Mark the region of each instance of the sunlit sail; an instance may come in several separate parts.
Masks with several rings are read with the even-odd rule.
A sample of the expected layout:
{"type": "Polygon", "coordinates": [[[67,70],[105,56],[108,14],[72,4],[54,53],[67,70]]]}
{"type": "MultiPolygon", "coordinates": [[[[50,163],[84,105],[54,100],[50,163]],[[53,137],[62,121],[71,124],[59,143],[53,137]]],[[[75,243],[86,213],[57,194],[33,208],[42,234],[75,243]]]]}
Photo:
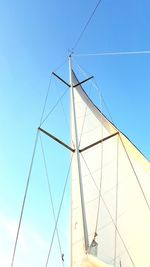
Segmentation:
{"type": "MultiPolygon", "coordinates": [[[[79,159],[74,155],[71,168],[72,194],[72,204],[71,211],[72,217],[71,224],[72,239],[71,243],[72,249],[72,267],[84,266],[88,267],[93,266],[139,267],[143,266],[146,267],[150,266],[149,246],[150,242],[150,169],[149,163],[140,152],[97,108],[88,97],[84,91],[81,85],[73,87],[74,93],[74,112],[72,104],[71,117],[71,140],[76,143],[75,128],[76,126],[79,155],[79,159]],[[79,167],[80,169],[80,177],[79,176],[79,167]]],[[[74,73],[72,73],[73,84],[75,85],[79,83],[74,73]]]]}

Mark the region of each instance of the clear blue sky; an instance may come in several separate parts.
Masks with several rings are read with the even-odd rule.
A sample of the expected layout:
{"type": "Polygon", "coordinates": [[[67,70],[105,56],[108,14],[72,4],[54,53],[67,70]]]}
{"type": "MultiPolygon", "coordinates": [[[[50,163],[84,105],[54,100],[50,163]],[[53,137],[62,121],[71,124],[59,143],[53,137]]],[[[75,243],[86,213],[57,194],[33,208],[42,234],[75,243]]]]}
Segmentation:
{"type": "MultiPolygon", "coordinates": [[[[11,256],[14,237],[14,231],[19,214],[36,131],[38,124],[51,72],[68,58],[68,49],[72,48],[97,2],[98,1],[71,1],[67,0],[43,1],[6,1],[0,1],[0,120],[1,124],[0,139],[0,230],[3,234],[0,239],[0,256],[3,260],[3,267],[9,266],[11,256]]],[[[94,57],[76,58],[77,62],[89,73],[93,75],[99,85],[110,112],[117,127],[124,132],[146,157],[150,159],[150,106],[149,102],[150,96],[150,55],[132,55],[128,56],[94,57]]],[[[146,0],[113,0],[103,0],[74,52],[78,54],[85,53],[150,50],[150,2],[146,0]]],[[[35,179],[38,172],[37,165],[35,167],[35,173],[28,200],[26,212],[26,221],[29,232],[29,239],[39,240],[37,251],[43,249],[43,255],[47,243],[46,232],[48,228],[48,214],[43,212],[43,217],[47,225],[44,232],[40,227],[43,223],[38,214],[38,206],[41,210],[48,197],[45,194],[46,184],[41,185],[41,181],[35,179]],[[37,223],[36,229],[32,223],[34,219],[37,223]],[[36,201],[35,191],[38,196],[38,205],[36,201]],[[33,190],[37,185],[37,190],[33,190]]],[[[62,125],[54,118],[55,123],[53,131],[58,130],[62,125]]],[[[55,89],[49,100],[49,105],[54,103],[55,89]]],[[[67,63],[61,73],[67,75],[67,63]]],[[[63,178],[58,189],[57,194],[62,190],[63,178]]],[[[25,247],[27,242],[22,236],[22,241],[25,247]]],[[[66,130],[62,134],[62,138],[65,138],[66,130]]],[[[52,185],[56,186],[55,177],[52,185]]],[[[40,162],[38,155],[36,162],[40,162]]],[[[59,109],[56,115],[61,114],[59,109]]],[[[57,196],[53,198],[58,202],[57,196]]],[[[54,159],[52,154],[49,159],[54,159]]],[[[54,90],[57,85],[53,84],[54,90]]],[[[34,262],[31,266],[36,266],[34,262]]]]}

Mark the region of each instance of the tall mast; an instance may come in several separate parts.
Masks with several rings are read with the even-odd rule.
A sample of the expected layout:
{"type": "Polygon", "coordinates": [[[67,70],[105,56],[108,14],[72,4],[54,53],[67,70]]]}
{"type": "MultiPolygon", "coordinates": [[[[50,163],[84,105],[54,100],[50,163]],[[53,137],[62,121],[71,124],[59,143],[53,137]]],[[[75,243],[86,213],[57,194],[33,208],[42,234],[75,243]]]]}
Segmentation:
{"type": "Polygon", "coordinates": [[[78,176],[79,180],[80,196],[81,203],[82,219],[84,235],[84,242],[85,252],[87,252],[89,245],[88,234],[86,218],[85,209],[84,199],[83,188],[82,178],[81,171],[80,156],[79,152],[78,139],[77,125],[76,118],[75,99],[74,98],[74,90],[72,78],[72,65],[71,54],[69,57],[69,65],[70,81],[71,99],[72,106],[73,112],[74,123],[75,145],[75,152],[77,159],[78,176]]]}

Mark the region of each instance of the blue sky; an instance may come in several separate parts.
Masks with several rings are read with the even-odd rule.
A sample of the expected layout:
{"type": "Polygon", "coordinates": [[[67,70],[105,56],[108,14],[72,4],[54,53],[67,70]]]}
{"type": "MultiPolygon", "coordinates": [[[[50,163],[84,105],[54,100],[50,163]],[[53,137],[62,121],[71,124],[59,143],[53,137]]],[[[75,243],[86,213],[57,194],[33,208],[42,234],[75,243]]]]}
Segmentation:
{"type": "MultiPolygon", "coordinates": [[[[0,1],[0,119],[1,123],[0,144],[0,202],[1,216],[0,230],[3,234],[0,241],[0,249],[3,253],[3,266],[9,266],[7,261],[11,256],[16,224],[18,219],[35,137],[50,77],[51,72],[64,62],[68,56],[68,50],[72,48],[97,2],[98,1],[71,1],[67,0],[43,1],[7,1],[0,1]]],[[[124,132],[149,160],[150,158],[150,143],[149,139],[150,127],[150,107],[149,103],[150,95],[150,55],[129,55],[127,56],[95,57],[75,57],[74,65],[79,64],[87,73],[94,75],[95,79],[101,90],[110,112],[117,127],[124,132]]],[[[150,50],[150,4],[148,0],[119,1],[103,0],[74,52],[75,54],[105,52],[150,50]]],[[[44,250],[48,242],[46,234],[49,223],[42,231],[41,224],[48,221],[47,211],[43,212],[44,222],[40,221],[39,209],[47,204],[48,193],[44,193],[47,188],[46,183],[41,182],[40,178],[36,180],[36,175],[40,172],[38,168],[41,157],[39,145],[37,151],[35,167],[25,217],[26,223],[25,236],[28,228],[30,240],[39,240],[37,251],[41,250],[42,245],[44,260],[44,250]],[[35,228],[34,221],[39,222],[35,228]],[[33,201],[33,207],[29,204],[33,201]]],[[[49,130],[59,135],[64,124],[64,130],[59,137],[68,140],[67,129],[64,117],[61,122],[55,119],[63,112],[60,107],[51,119],[55,123],[49,130]]],[[[47,110],[53,105],[58,95],[66,89],[58,83],[53,81],[53,88],[48,100],[47,110]],[[58,93],[55,88],[59,86],[58,93]]],[[[59,202],[58,196],[61,191],[65,177],[65,172],[54,197],[57,206],[59,202]]],[[[68,68],[67,63],[59,71],[59,75],[64,75],[67,80],[68,68]]],[[[56,187],[57,174],[53,181],[53,187],[56,187]]],[[[49,155],[49,161],[53,161],[54,153],[49,155]]],[[[67,95],[63,103],[67,107],[67,95]]],[[[64,161],[59,168],[63,171],[64,161]]],[[[65,159],[67,163],[68,156],[66,152],[65,159]]],[[[47,144],[46,153],[50,152],[47,144]]],[[[56,161],[59,156],[55,153],[56,161]]],[[[63,149],[59,148],[61,155],[63,149]]],[[[69,111],[65,109],[67,116],[69,111]]]]}

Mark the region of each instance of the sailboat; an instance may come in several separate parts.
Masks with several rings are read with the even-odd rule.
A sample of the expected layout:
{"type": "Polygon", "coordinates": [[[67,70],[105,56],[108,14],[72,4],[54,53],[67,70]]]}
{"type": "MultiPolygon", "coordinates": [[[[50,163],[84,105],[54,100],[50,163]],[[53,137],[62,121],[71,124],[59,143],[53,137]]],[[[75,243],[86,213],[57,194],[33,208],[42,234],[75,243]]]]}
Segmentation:
{"type": "Polygon", "coordinates": [[[61,145],[70,150],[72,160],[71,167],[71,219],[70,224],[71,234],[70,249],[71,267],[150,267],[150,256],[149,252],[150,244],[150,165],[148,161],[129,139],[111,122],[105,116],[94,104],[83,89],[84,83],[88,82],[92,77],[79,81],[72,68],[72,60],[69,55],[69,64],[70,82],[68,83],[55,73],[53,73],[59,80],[69,87],[70,93],[70,116],[71,120],[70,125],[71,133],[69,146],[40,127],[39,130],[53,139],[61,145]]]}
{"type": "MultiPolygon", "coordinates": [[[[71,164],[70,165],[70,182],[71,186],[70,191],[71,198],[70,211],[71,216],[70,221],[70,267],[150,267],[150,255],[149,251],[150,245],[150,163],[137,148],[99,109],[88,96],[84,89],[84,84],[89,82],[93,77],[88,77],[80,82],[72,68],[72,57],[70,54],[69,59],[69,71],[70,79],[69,83],[56,73],[52,73],[59,81],[67,86],[70,94],[70,144],[67,144],[46,130],[41,123],[38,128],[38,132],[51,138],[53,142],[56,142],[65,149],[70,151],[71,164]]],[[[45,266],[49,266],[49,259],[54,238],[58,231],[58,224],[62,200],[58,212],[54,214],[55,224],[52,239],[45,266]]],[[[23,211],[29,183],[29,176],[27,184],[15,245],[11,266],[14,267],[15,252],[17,244],[23,211]]],[[[64,255],[62,252],[61,259],[64,266],[64,255]]]]}

